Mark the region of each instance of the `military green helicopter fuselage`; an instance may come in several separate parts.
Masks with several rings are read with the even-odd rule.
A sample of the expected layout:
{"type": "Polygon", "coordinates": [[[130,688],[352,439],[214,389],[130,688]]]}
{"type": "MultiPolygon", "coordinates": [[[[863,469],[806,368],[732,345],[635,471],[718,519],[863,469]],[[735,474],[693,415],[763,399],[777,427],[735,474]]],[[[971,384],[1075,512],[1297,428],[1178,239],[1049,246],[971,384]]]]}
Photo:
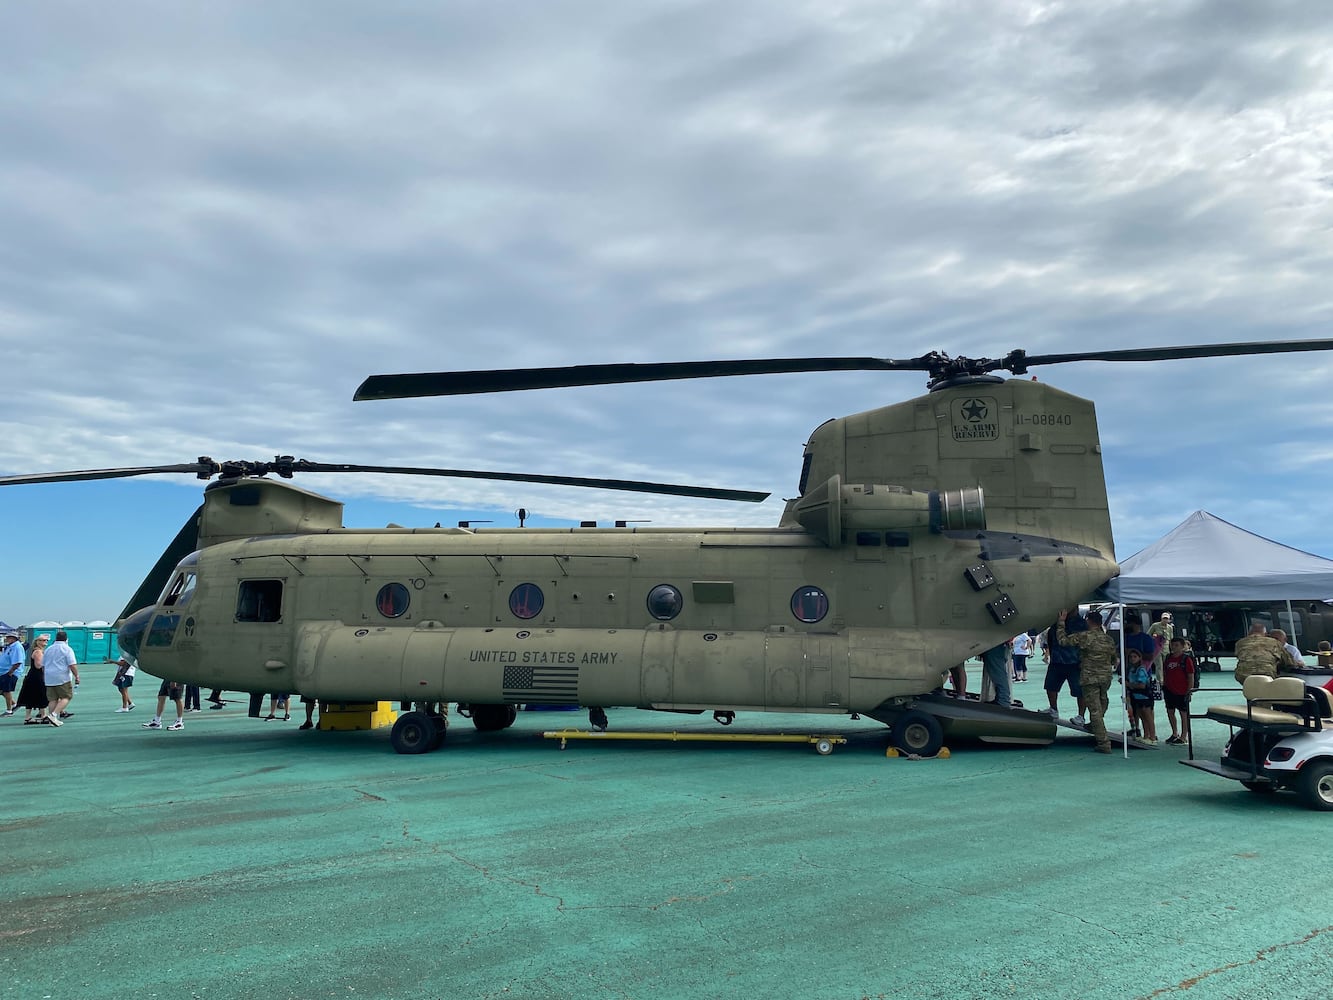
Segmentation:
{"type": "Polygon", "coordinates": [[[120,640],[148,672],[170,679],[251,692],[292,692],[329,701],[461,702],[503,728],[520,702],[683,710],[861,713],[888,719],[896,708],[941,686],[948,668],[1027,629],[1041,627],[1116,573],[1093,404],[1040,383],[986,377],[820,426],[807,445],[799,498],[789,501],[779,526],[766,528],[350,529],[341,526],[341,504],[275,480],[245,479],[210,485],[200,514],[199,549],[183,561],[159,600],[124,622],[120,640]]]}

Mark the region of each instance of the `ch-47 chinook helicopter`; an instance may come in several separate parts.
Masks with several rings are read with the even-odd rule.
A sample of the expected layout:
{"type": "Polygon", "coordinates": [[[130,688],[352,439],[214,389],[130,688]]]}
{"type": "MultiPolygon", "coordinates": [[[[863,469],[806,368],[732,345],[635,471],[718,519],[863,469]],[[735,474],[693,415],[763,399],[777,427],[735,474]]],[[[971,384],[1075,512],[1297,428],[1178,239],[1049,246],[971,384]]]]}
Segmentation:
{"type": "MultiPolygon", "coordinates": [[[[932,353],[913,359],[837,358],[600,365],[501,371],[371,376],[355,395],[366,400],[720,376],[840,370],[924,371],[931,377],[925,396],[821,424],[806,443],[798,490],[775,527],[660,528],[355,529],[342,527],[342,504],[280,481],[299,471],[379,471],[451,475],[447,470],[325,465],[280,458],[273,463],[212,463],[6,477],[0,485],[176,472],[220,477],[125,611],[119,642],[153,675],[240,691],[291,691],[330,702],[411,702],[392,730],[391,743],[400,754],[429,751],[445,739],[447,702],[457,702],[482,731],[507,728],[523,702],[585,706],[597,724],[603,705],[714,714],[724,724],[739,710],[869,716],[892,727],[891,740],[906,751],[932,754],[947,733],[1015,742],[1050,742],[1055,728],[1046,715],[946,698],[939,692],[949,668],[1024,630],[1040,628],[1117,573],[1094,405],[1047,384],[992,374],[1073,361],[1145,361],[1333,349],[1333,340],[1209,345],[970,359],[932,353]]],[[[499,474],[502,478],[753,500],[767,495],[645,483],[499,474]]]]}

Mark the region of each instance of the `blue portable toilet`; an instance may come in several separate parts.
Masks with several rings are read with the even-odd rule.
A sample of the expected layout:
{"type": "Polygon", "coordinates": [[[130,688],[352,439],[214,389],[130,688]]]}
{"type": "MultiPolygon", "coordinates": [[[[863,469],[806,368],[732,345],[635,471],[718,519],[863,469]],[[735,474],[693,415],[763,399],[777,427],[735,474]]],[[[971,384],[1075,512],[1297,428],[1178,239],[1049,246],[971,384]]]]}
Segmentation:
{"type": "Polygon", "coordinates": [[[105,621],[95,621],[87,623],[86,655],[84,662],[88,663],[101,662],[108,662],[112,659],[111,654],[111,642],[114,632],[110,623],[105,621]]]}
{"type": "Polygon", "coordinates": [[[30,648],[32,643],[37,636],[42,635],[46,635],[49,641],[54,641],[55,634],[61,627],[58,622],[50,621],[41,621],[27,627],[27,642],[30,648]]]}
{"type": "Polygon", "coordinates": [[[84,622],[78,621],[71,621],[58,626],[67,633],[67,641],[79,663],[88,663],[87,650],[88,628],[84,622]]]}

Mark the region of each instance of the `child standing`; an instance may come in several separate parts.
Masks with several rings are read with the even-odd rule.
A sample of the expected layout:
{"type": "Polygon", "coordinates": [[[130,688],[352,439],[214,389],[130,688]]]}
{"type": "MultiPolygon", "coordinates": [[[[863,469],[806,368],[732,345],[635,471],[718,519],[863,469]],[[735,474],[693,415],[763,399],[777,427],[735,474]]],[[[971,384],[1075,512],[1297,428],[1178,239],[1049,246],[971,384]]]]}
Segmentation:
{"type": "Polygon", "coordinates": [[[1142,653],[1137,649],[1128,649],[1127,653],[1128,661],[1127,679],[1134,719],[1141,730],[1143,741],[1151,745],[1158,744],[1155,727],[1154,703],[1152,693],[1153,668],[1151,659],[1145,661],[1142,653]]]}
{"type": "Polygon", "coordinates": [[[1165,742],[1174,745],[1183,745],[1189,741],[1191,731],[1189,709],[1191,695],[1194,687],[1197,668],[1192,655],[1186,650],[1185,639],[1173,636],[1169,644],[1169,654],[1163,664],[1163,689],[1165,705],[1172,734],[1165,742]]]}
{"type": "Polygon", "coordinates": [[[1013,680],[1019,682],[1025,682],[1027,678],[1026,662],[1033,649],[1033,641],[1031,636],[1026,633],[1021,633],[1013,639],[1012,651],[1013,671],[1013,680]]]}

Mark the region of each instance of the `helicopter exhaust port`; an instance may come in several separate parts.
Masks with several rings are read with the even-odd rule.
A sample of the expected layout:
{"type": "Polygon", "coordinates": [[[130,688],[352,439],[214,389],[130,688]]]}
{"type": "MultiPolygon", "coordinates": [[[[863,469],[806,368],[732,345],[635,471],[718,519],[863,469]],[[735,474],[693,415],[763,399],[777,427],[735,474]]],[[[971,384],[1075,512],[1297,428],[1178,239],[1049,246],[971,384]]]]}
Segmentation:
{"type": "Polygon", "coordinates": [[[861,531],[907,530],[925,527],[933,533],[955,530],[977,530],[986,528],[984,494],[981,486],[941,491],[914,491],[903,486],[876,484],[845,485],[838,474],[797,501],[794,511],[797,520],[807,530],[831,547],[839,546],[844,538],[861,531]]]}

